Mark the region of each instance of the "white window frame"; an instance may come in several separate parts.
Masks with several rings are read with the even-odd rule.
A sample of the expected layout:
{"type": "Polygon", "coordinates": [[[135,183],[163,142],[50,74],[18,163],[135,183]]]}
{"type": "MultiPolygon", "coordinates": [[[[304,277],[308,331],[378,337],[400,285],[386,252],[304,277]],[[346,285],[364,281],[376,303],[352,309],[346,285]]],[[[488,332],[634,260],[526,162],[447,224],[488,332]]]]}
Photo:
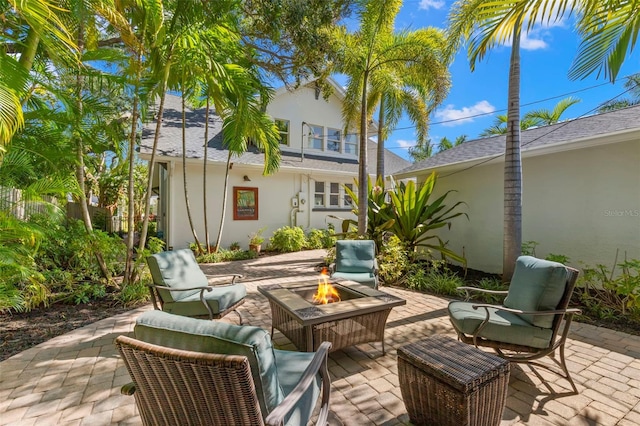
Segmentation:
{"type": "Polygon", "coordinates": [[[328,207],[333,208],[337,208],[341,207],[341,184],[337,182],[330,182],[328,186],[329,186],[329,193],[328,191],[329,198],[328,196],[329,203],[328,207]],[[335,199],[335,205],[332,201],[332,199],[335,199]],[[335,191],[333,190],[335,185],[335,191]]]}
{"type": "Polygon", "coordinates": [[[312,124],[308,124],[309,132],[307,139],[307,148],[312,149],[323,151],[325,147],[324,140],[324,127],[322,126],[312,124]],[[319,141],[320,148],[315,147],[312,143],[312,141],[319,141]],[[319,135],[315,134],[319,131],[319,135]]]}
{"type": "Polygon", "coordinates": [[[354,207],[353,203],[353,199],[349,196],[344,188],[345,187],[350,187],[348,188],[355,192],[358,188],[354,189],[354,184],[352,183],[347,183],[343,185],[342,185],[341,189],[343,194],[342,203],[343,207],[347,207],[350,208],[354,207]]]}
{"type": "Polygon", "coordinates": [[[290,146],[290,120],[281,119],[279,118],[275,118],[274,121],[278,129],[278,131],[280,135],[280,144],[283,145],[290,146]],[[286,131],[283,131],[279,125],[278,126],[278,122],[286,123],[286,131]]]}
{"type": "Polygon", "coordinates": [[[327,151],[334,152],[342,153],[342,131],[339,129],[327,127],[326,136],[326,141],[327,151]],[[337,149],[333,149],[329,146],[332,144],[337,144],[337,149]],[[332,137],[334,132],[337,132],[337,139],[332,137]]]}
{"type": "Polygon", "coordinates": [[[326,183],[323,181],[315,181],[314,192],[314,208],[317,207],[323,208],[326,207],[326,183]],[[322,196],[322,203],[320,204],[317,203],[318,196],[322,196]],[[323,190],[319,192],[319,185],[322,185],[321,189],[323,190]]]}
{"type": "Polygon", "coordinates": [[[350,155],[358,155],[358,135],[354,133],[348,133],[344,135],[343,140],[343,152],[350,155]],[[349,146],[353,146],[353,152],[348,152],[347,147],[349,146]]]}

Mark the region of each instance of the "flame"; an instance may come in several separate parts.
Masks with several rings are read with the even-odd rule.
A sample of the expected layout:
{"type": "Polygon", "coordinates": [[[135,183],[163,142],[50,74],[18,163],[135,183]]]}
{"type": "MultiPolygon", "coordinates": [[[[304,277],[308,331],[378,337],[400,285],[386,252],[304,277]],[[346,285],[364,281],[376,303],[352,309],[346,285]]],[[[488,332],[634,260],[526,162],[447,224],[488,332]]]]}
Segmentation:
{"type": "Polygon", "coordinates": [[[326,304],[340,301],[340,297],[338,291],[328,282],[329,274],[327,268],[323,268],[319,279],[318,288],[316,294],[313,295],[313,302],[317,304],[326,304]]]}

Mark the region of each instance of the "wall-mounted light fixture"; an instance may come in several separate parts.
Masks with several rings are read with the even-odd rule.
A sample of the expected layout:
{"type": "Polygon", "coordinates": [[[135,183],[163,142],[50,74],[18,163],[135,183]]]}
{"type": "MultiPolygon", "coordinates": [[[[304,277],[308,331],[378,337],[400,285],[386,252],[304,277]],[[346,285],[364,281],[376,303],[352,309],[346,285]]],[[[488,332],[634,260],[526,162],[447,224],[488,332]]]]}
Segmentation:
{"type": "Polygon", "coordinates": [[[244,174],[243,179],[245,182],[249,182],[252,180],[246,175],[245,176],[244,174]]]}

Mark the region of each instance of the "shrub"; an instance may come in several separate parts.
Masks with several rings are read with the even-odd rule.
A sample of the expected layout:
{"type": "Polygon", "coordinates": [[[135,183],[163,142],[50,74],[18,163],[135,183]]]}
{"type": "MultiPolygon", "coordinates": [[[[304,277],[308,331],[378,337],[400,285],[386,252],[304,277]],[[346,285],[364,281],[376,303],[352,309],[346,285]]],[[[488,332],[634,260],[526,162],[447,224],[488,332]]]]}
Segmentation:
{"type": "Polygon", "coordinates": [[[306,248],[311,249],[321,249],[323,248],[328,249],[334,246],[336,241],[335,232],[331,226],[330,228],[323,230],[317,229],[313,229],[309,231],[306,237],[306,248]]]}
{"type": "Polygon", "coordinates": [[[443,261],[433,261],[413,263],[407,275],[406,281],[409,288],[427,291],[435,294],[449,296],[458,296],[459,294],[457,287],[466,285],[464,280],[447,268],[443,261]]]}
{"type": "Polygon", "coordinates": [[[379,271],[379,276],[382,281],[387,284],[393,284],[398,283],[404,276],[408,270],[411,264],[410,259],[410,254],[397,236],[391,236],[386,244],[385,243],[378,257],[379,271]]]}
{"type": "Polygon", "coordinates": [[[251,259],[258,257],[258,254],[254,251],[232,250],[221,249],[216,252],[206,253],[197,257],[197,261],[200,263],[218,263],[222,262],[231,261],[251,259]]]}
{"type": "Polygon", "coordinates": [[[281,252],[293,252],[302,250],[307,245],[304,231],[299,227],[292,227],[286,226],[276,230],[270,240],[268,249],[281,252]]]}

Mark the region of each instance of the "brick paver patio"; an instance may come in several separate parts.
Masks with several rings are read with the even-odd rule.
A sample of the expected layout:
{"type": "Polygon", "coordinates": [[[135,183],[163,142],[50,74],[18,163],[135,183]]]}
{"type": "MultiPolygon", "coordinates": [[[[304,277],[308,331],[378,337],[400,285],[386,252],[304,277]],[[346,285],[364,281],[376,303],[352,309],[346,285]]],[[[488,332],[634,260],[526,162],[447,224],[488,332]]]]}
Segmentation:
{"type": "MultiPolygon", "coordinates": [[[[14,356],[0,363],[0,425],[80,425],[141,424],[133,398],[120,395],[120,386],[130,381],[128,374],[112,343],[116,336],[131,332],[135,319],[146,307],[100,321],[51,340],[14,356]]],[[[512,366],[508,398],[502,425],[640,425],[640,337],[574,322],[567,346],[567,360],[580,393],[568,396],[569,384],[543,370],[533,370],[528,367],[512,366]],[[548,387],[540,379],[546,379],[548,387]]],[[[384,288],[383,290],[406,299],[408,305],[393,309],[389,318],[385,337],[387,354],[382,356],[380,343],[361,345],[330,354],[332,384],[330,425],[383,425],[408,424],[408,417],[400,393],[397,372],[397,347],[434,334],[455,335],[446,315],[446,299],[395,288],[384,288]]],[[[213,273],[237,272],[244,274],[248,293],[247,302],[239,309],[246,323],[270,329],[270,312],[267,300],[256,291],[257,285],[295,281],[302,276],[316,276],[315,266],[322,261],[324,251],[316,250],[203,267],[213,273]]],[[[276,331],[276,346],[294,349],[288,340],[276,331]]],[[[232,313],[223,320],[237,322],[237,317],[232,313]]]]}

